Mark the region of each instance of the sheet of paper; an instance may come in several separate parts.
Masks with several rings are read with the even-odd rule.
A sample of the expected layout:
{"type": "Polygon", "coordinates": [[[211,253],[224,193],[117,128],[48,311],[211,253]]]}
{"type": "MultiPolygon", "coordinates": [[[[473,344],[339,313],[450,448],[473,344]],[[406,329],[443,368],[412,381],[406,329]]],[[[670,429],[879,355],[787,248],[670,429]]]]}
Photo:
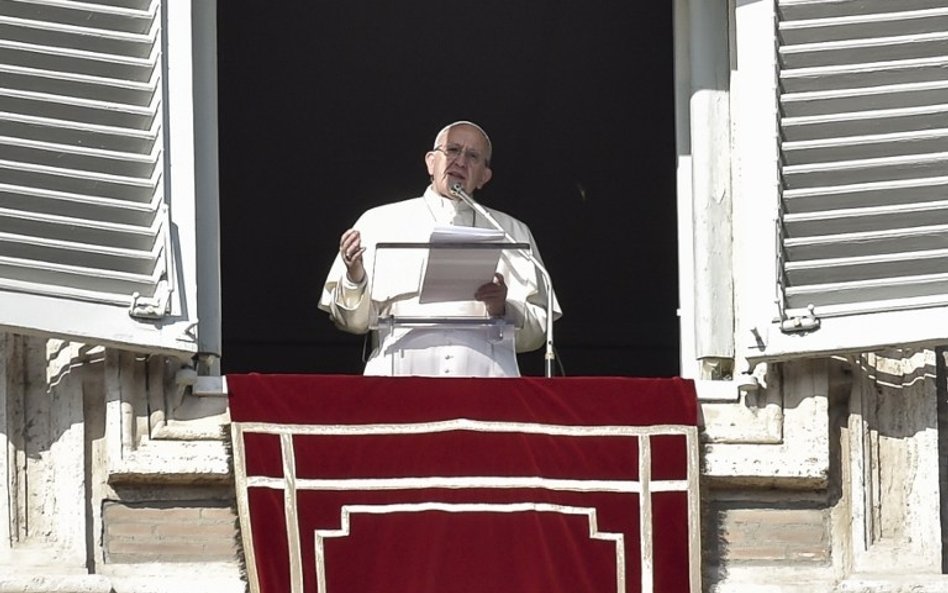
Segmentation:
{"type": "Polygon", "coordinates": [[[433,243],[454,242],[498,242],[503,240],[504,236],[501,232],[495,229],[491,229],[475,227],[453,226],[436,226],[433,230],[430,237],[429,242],[433,243]]]}
{"type": "Polygon", "coordinates": [[[477,288],[491,280],[499,262],[503,237],[502,232],[491,229],[468,227],[445,226],[435,228],[428,242],[435,243],[470,243],[497,244],[497,248],[433,248],[429,250],[427,265],[423,279],[419,301],[423,303],[473,300],[477,288]]]}

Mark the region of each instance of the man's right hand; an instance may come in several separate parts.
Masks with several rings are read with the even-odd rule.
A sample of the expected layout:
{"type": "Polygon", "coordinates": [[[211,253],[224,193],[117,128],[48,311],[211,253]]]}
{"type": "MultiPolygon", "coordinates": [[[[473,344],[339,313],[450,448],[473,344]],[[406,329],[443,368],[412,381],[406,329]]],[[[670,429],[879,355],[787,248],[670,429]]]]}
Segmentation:
{"type": "Polygon", "coordinates": [[[365,272],[363,262],[363,254],[365,250],[361,243],[361,236],[359,231],[354,229],[349,229],[341,236],[339,250],[342,259],[347,268],[347,275],[350,281],[358,284],[362,282],[365,277],[365,272]]]}

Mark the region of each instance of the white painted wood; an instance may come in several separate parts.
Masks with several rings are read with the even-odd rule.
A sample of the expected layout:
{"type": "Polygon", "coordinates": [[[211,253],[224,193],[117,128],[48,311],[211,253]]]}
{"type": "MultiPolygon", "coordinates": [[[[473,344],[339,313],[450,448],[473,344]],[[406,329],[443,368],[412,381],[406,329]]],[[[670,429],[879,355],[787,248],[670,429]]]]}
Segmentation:
{"type": "Polygon", "coordinates": [[[103,307],[101,303],[85,301],[86,291],[73,290],[70,300],[49,296],[37,295],[30,299],[31,305],[26,308],[20,294],[0,291],[0,330],[12,332],[65,336],[101,345],[123,347],[138,351],[163,352],[180,356],[189,357],[195,346],[189,323],[183,320],[174,322],[160,328],[153,324],[145,324],[132,320],[128,315],[127,303],[123,302],[113,308],[103,307]],[[86,322],[80,326],[78,320],[86,322]]]}
{"type": "Polygon", "coordinates": [[[730,158],[729,72],[727,0],[692,2],[689,7],[690,51],[690,122],[695,122],[690,127],[691,183],[692,215],[694,223],[692,243],[694,262],[692,273],[695,357],[699,359],[730,359],[734,356],[733,324],[732,242],[731,238],[732,218],[730,158]]]}
{"type": "Polygon", "coordinates": [[[674,0],[673,6],[675,47],[674,57],[675,71],[676,173],[678,225],[677,229],[679,285],[680,371],[682,377],[695,378],[700,377],[700,366],[697,359],[695,337],[697,326],[695,322],[695,298],[694,281],[695,257],[693,234],[693,203],[692,190],[693,160],[691,154],[691,124],[690,105],[692,88],[691,81],[691,25],[689,0],[674,0]]]}
{"type": "Polygon", "coordinates": [[[930,307],[922,308],[923,303],[920,298],[913,308],[898,310],[899,303],[888,301],[878,304],[870,304],[869,310],[855,310],[861,315],[853,315],[853,307],[849,307],[837,316],[822,317],[820,330],[805,335],[795,334],[785,334],[769,324],[756,330],[764,347],[759,348],[752,342],[747,343],[747,357],[752,362],[756,362],[804,356],[810,357],[875,350],[896,344],[907,347],[927,347],[942,341],[944,333],[941,328],[948,327],[948,312],[945,300],[929,301],[930,307]],[[883,309],[873,313],[873,309],[883,309]]]}
{"type": "MultiPolygon", "coordinates": [[[[763,287],[770,276],[765,259],[760,256],[757,278],[749,280],[754,256],[735,260],[739,343],[748,346],[747,357],[753,361],[829,351],[833,345],[850,352],[891,343],[935,343],[942,338],[934,313],[948,302],[948,251],[948,126],[948,4],[942,0],[909,0],[895,4],[869,0],[783,0],[777,4],[774,57],[778,80],[770,113],[762,95],[760,116],[738,110],[735,149],[741,159],[758,157],[774,139],[780,151],[779,187],[753,186],[747,167],[741,167],[735,197],[736,213],[752,202],[780,204],[779,250],[772,298],[763,287]],[[778,331],[782,316],[809,315],[810,306],[822,325],[806,334],[786,335],[778,331]],[[763,133],[768,115],[780,122],[780,134],[763,133]],[[929,332],[900,327],[909,318],[929,332]],[[873,315],[851,323],[842,317],[873,315]],[[920,309],[917,315],[905,314],[911,308],[920,309]],[[771,303],[780,298],[779,310],[771,303]]],[[[748,31],[740,12],[752,13],[748,6],[739,6],[736,22],[739,44],[736,82],[740,82],[743,56],[762,61],[767,34],[748,31]]],[[[766,216],[742,220],[734,244],[762,245],[760,232],[743,225],[767,226],[766,216]]],[[[746,90],[738,83],[733,90],[738,101],[746,90]]],[[[754,92],[766,91],[769,85],[758,80],[754,92]]]]}
{"type": "MultiPolygon", "coordinates": [[[[196,130],[194,94],[194,35],[192,31],[192,2],[167,2],[165,7],[168,26],[167,67],[175,75],[170,78],[166,97],[167,105],[167,133],[174,143],[173,150],[167,159],[168,191],[175,201],[176,216],[189,223],[178,231],[179,242],[176,246],[181,255],[180,259],[172,260],[169,278],[178,276],[192,280],[174,288],[180,291],[184,298],[173,300],[171,314],[178,316],[197,310],[196,229],[196,218],[197,188],[195,142],[200,133],[196,130]]],[[[216,170],[208,173],[216,175],[216,170]]],[[[196,327],[194,336],[197,341],[196,327]]]]}
{"type": "MultiPolygon", "coordinates": [[[[0,10],[0,79],[0,301],[0,327],[19,332],[73,337],[84,341],[189,355],[197,350],[197,316],[195,210],[195,127],[194,102],[202,101],[202,115],[214,112],[206,92],[197,98],[193,88],[191,2],[178,2],[163,15],[161,0],[142,3],[136,8],[54,0],[4,3],[0,10]],[[134,317],[138,314],[162,318],[161,325],[134,317]],[[45,316],[53,308],[64,315],[45,316]],[[170,159],[166,141],[173,143],[170,159]],[[171,224],[178,230],[172,239],[171,224]]],[[[204,255],[209,285],[217,282],[216,257],[204,255]]],[[[216,177],[216,147],[211,169],[202,175],[216,177]]],[[[216,26],[205,17],[200,26],[216,26]]],[[[216,188],[208,198],[216,204],[216,188]]],[[[211,145],[202,139],[202,150],[211,145]]]]}
{"type": "Polygon", "coordinates": [[[755,320],[762,318],[770,321],[776,314],[778,249],[775,233],[779,202],[779,157],[776,141],[779,135],[774,99],[777,95],[776,56],[774,49],[774,4],[766,2],[738,2],[734,14],[734,46],[736,53],[736,67],[732,70],[731,93],[734,211],[734,259],[733,270],[735,289],[735,337],[737,349],[736,372],[744,371],[743,355],[748,341],[754,342],[752,332],[755,320]]]}
{"type": "Polygon", "coordinates": [[[202,360],[210,373],[220,374],[219,361],[221,351],[220,232],[218,154],[218,136],[217,2],[192,2],[191,30],[201,32],[191,36],[193,45],[191,55],[194,73],[192,95],[194,115],[195,194],[197,198],[195,205],[195,273],[200,287],[195,298],[197,317],[200,321],[197,337],[199,352],[215,355],[202,360]]]}

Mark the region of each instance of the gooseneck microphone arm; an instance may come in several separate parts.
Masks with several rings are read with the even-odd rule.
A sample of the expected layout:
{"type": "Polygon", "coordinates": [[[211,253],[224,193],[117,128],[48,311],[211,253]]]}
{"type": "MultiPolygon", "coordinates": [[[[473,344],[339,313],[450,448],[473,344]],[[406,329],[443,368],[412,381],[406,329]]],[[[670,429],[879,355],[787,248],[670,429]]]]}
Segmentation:
{"type": "MultiPolygon", "coordinates": [[[[533,264],[543,279],[545,287],[547,300],[546,307],[545,340],[546,344],[545,357],[545,377],[552,377],[555,357],[553,345],[553,321],[554,314],[552,280],[548,271],[545,267],[531,251],[526,249],[520,249],[521,254],[533,264]]],[[[489,211],[477,202],[473,198],[463,187],[461,183],[454,183],[449,187],[451,194],[464,202],[492,225],[496,229],[503,233],[506,240],[511,243],[518,243],[497,221],[489,212],[489,211]]]]}

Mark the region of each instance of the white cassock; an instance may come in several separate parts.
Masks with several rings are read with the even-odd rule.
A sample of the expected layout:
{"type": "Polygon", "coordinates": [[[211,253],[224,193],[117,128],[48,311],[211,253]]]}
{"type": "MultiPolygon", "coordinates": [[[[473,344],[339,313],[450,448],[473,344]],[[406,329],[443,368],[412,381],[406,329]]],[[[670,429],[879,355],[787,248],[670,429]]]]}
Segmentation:
{"type": "MultiPolygon", "coordinates": [[[[533,264],[515,250],[502,250],[497,271],[503,275],[508,288],[505,319],[515,330],[515,339],[500,340],[496,329],[428,328],[424,327],[394,328],[377,322],[386,317],[488,317],[484,304],[477,301],[419,303],[419,291],[427,255],[426,250],[375,250],[376,243],[427,243],[435,226],[452,225],[491,228],[490,223],[464,203],[442,197],[429,187],[423,196],[370,209],[361,216],[353,227],[360,231],[365,252],[363,256],[366,278],[360,286],[348,281],[344,264],[338,253],[324,284],[319,307],[328,312],[338,328],[360,335],[372,329],[378,334],[365,369],[365,375],[460,376],[501,377],[520,376],[515,353],[537,349],[545,344],[546,292],[533,264]]],[[[517,242],[530,243],[534,257],[540,258],[530,229],[517,219],[492,209],[487,210],[517,242]]],[[[554,295],[554,319],[559,318],[561,311],[554,295]]]]}

